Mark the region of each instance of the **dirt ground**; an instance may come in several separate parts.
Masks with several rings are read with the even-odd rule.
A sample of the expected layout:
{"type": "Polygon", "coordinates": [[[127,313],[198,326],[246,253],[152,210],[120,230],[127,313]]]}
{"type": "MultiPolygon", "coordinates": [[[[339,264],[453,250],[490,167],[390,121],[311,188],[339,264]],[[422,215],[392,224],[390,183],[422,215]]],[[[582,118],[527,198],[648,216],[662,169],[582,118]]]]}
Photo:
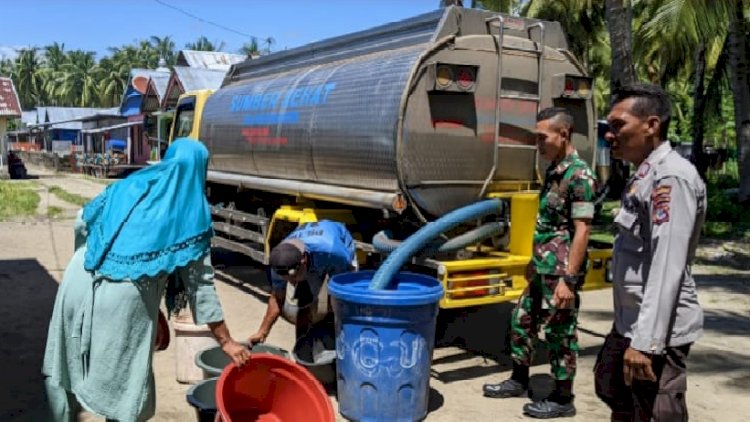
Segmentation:
{"type": "MultiPolygon", "coordinates": [[[[41,176],[37,181],[42,199],[38,217],[0,223],[0,355],[0,373],[4,379],[0,391],[0,420],[32,421],[34,413],[43,403],[40,369],[49,319],[58,284],[73,247],[72,221],[76,208],[44,193],[49,185],[58,185],[71,192],[90,198],[104,188],[104,184],[74,176],[63,176],[37,172],[41,176]],[[62,207],[64,211],[60,219],[46,219],[47,205],[62,207]]],[[[706,333],[691,351],[688,363],[689,373],[688,401],[691,419],[695,421],[748,421],[750,406],[747,394],[750,383],[750,271],[747,266],[750,255],[747,244],[726,244],[722,242],[707,242],[701,249],[701,264],[694,268],[706,317],[706,333]]],[[[482,421],[527,419],[520,412],[525,399],[494,400],[481,397],[482,384],[502,380],[510,374],[510,361],[503,353],[504,335],[512,304],[441,312],[438,323],[438,341],[432,365],[429,421],[482,421]]],[[[235,338],[243,339],[255,331],[263,314],[269,286],[261,269],[234,255],[217,251],[214,260],[218,270],[216,283],[230,329],[235,338]]],[[[601,421],[608,419],[608,409],[594,396],[592,369],[596,354],[612,322],[611,291],[584,292],[580,323],[581,350],[578,375],[575,386],[578,415],[570,420],[601,421]]],[[[175,352],[173,343],[168,350],[155,354],[154,367],[157,386],[157,421],[195,421],[193,410],[186,401],[185,394],[189,386],[175,382],[175,352]]],[[[544,396],[552,386],[544,350],[540,350],[532,372],[533,395],[544,396]]],[[[269,343],[292,350],[293,327],[280,320],[268,340],[269,343]]],[[[81,420],[99,420],[83,414],[81,420]]]]}

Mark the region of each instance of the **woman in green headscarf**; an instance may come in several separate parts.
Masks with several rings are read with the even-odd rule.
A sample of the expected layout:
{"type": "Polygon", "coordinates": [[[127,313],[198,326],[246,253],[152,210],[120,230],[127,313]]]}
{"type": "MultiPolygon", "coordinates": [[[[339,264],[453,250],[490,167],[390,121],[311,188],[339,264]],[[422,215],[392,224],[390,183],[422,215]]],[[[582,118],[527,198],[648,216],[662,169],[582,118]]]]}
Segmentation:
{"type": "Polygon", "coordinates": [[[55,421],[74,421],[80,407],[109,419],[125,422],[146,420],[155,414],[155,394],[152,359],[160,302],[166,291],[166,303],[169,313],[189,304],[196,324],[207,324],[227,355],[240,366],[250,357],[248,349],[232,339],[224,322],[224,317],[213,283],[213,270],[210,259],[211,220],[210,209],[204,194],[209,152],[200,142],[181,138],[170,145],[163,161],[110,186],[85,206],[76,227],[76,250],[65,271],[56,299],[49,329],[43,369],[49,404],[55,421]]]}

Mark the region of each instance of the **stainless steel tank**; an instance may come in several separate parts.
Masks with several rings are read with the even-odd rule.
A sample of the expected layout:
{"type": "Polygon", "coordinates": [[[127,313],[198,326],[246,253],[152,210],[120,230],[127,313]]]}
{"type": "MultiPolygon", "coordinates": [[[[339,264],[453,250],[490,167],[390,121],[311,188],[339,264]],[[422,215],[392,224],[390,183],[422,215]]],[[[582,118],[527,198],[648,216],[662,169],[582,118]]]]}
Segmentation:
{"type": "Polygon", "coordinates": [[[452,7],[396,23],[270,55],[233,66],[222,87],[209,98],[202,113],[201,138],[212,152],[211,174],[225,181],[245,179],[248,184],[274,182],[280,186],[297,186],[272,190],[305,196],[306,190],[348,192],[337,196],[320,193],[311,197],[334,200],[357,196],[367,197],[404,198],[407,202],[386,207],[399,210],[407,204],[429,219],[471,202],[504,181],[534,182],[538,179],[536,149],[533,129],[538,109],[556,104],[570,107],[576,118],[576,143],[585,157],[592,155],[594,110],[590,94],[590,80],[568,52],[559,24],[504,16],[477,10],[452,7]],[[502,39],[502,54],[498,55],[497,40],[502,39]]]}

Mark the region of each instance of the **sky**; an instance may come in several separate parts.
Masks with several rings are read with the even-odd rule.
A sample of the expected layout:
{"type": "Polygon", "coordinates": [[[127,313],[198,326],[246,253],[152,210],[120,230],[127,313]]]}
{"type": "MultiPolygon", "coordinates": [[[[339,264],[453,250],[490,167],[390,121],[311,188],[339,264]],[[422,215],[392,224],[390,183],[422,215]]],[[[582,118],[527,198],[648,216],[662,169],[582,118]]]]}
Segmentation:
{"type": "Polygon", "coordinates": [[[199,0],[4,0],[0,22],[0,57],[13,54],[9,47],[45,46],[54,42],[63,43],[66,51],[79,49],[96,52],[99,59],[109,54],[108,47],[120,46],[153,36],[171,36],[178,50],[204,34],[211,42],[226,42],[225,51],[235,53],[252,35],[261,40],[272,36],[275,40],[271,51],[277,51],[411,17],[437,9],[440,0],[199,0]]]}

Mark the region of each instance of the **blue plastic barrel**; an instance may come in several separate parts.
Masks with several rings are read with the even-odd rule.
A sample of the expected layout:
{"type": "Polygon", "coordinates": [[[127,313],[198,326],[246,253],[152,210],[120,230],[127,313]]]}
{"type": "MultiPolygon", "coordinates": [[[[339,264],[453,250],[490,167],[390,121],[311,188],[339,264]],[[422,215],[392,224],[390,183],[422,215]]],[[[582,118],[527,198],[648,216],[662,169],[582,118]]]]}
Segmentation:
{"type": "Polygon", "coordinates": [[[410,421],[421,420],[426,417],[428,406],[430,370],[439,300],[443,294],[443,288],[437,279],[424,275],[408,273],[399,273],[391,284],[395,288],[387,290],[370,290],[369,285],[374,274],[373,270],[335,275],[329,282],[329,291],[333,298],[336,322],[337,388],[340,413],[348,419],[365,422],[388,421],[410,421]]]}

